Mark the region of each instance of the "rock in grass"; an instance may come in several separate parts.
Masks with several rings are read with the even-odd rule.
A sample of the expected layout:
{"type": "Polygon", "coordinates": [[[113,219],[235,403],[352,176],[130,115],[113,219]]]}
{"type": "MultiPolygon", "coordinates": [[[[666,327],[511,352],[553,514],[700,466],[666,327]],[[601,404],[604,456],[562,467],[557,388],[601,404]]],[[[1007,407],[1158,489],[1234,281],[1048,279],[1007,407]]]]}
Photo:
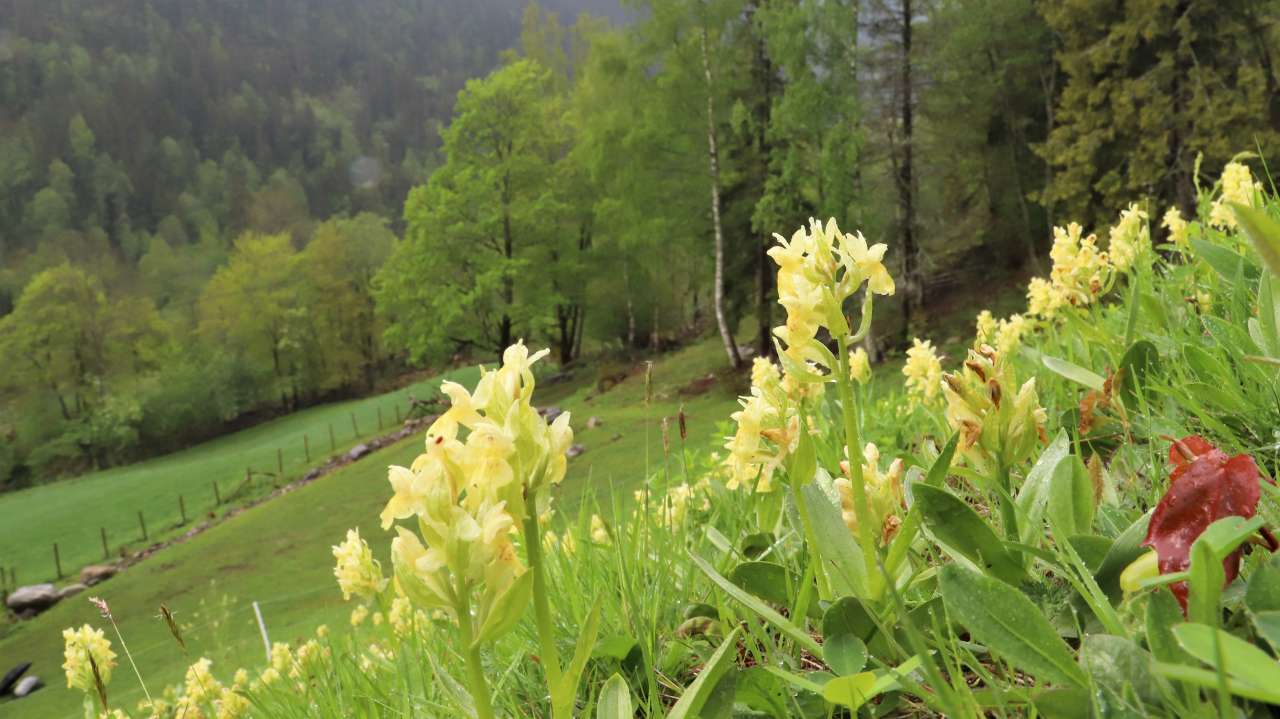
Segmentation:
{"type": "Polygon", "coordinates": [[[604,423],[599,417],[595,416],[591,416],[588,420],[586,424],[586,429],[594,429],[599,427],[604,423]]]}
{"type": "Polygon", "coordinates": [[[584,453],[586,450],[585,446],[580,444],[572,444],[566,452],[566,456],[570,458],[576,457],[584,453]]]}
{"type": "Polygon", "coordinates": [[[59,598],[64,599],[79,593],[88,588],[84,583],[73,583],[64,587],[59,590],[59,598]]]}
{"type": "Polygon", "coordinates": [[[369,445],[361,443],[355,446],[350,450],[348,451],[347,456],[349,460],[354,461],[359,459],[367,455],[372,451],[369,445]]]}
{"type": "Polygon", "coordinates": [[[26,614],[33,615],[45,610],[57,603],[60,599],[59,592],[53,584],[48,583],[20,587],[11,593],[6,600],[6,605],[14,612],[21,615],[26,614]]]}
{"type": "Polygon", "coordinates": [[[12,693],[16,684],[22,676],[31,667],[31,662],[23,662],[9,670],[0,680],[0,697],[6,696],[12,693]]]}
{"type": "Polygon", "coordinates": [[[14,689],[13,695],[17,698],[22,698],[27,696],[38,690],[44,686],[43,682],[39,677],[32,675],[24,678],[18,682],[14,689]]]}
{"type": "Polygon", "coordinates": [[[113,576],[119,571],[115,565],[105,564],[99,565],[90,565],[83,568],[80,574],[80,582],[87,586],[93,586],[113,576]]]}

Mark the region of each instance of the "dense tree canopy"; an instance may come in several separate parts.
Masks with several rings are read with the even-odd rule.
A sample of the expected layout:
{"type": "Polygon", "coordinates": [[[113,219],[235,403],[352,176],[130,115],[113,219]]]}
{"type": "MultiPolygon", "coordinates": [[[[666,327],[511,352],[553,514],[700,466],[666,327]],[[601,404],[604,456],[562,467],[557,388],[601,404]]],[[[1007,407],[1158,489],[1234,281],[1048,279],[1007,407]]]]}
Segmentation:
{"type": "Polygon", "coordinates": [[[486,359],[517,338],[554,347],[562,365],[591,350],[658,348],[699,332],[719,331],[729,363],[772,350],[777,296],[769,244],[815,217],[837,217],[843,227],[884,243],[900,289],[894,302],[879,302],[869,351],[894,350],[958,287],[1040,269],[1056,219],[1144,201],[1150,211],[1190,202],[1200,171],[1213,174],[1240,149],[1273,157],[1280,144],[1280,8],[1275,0],[1124,2],[1013,0],[625,0],[559,0],[543,6],[494,0],[292,0],[267,7],[205,0],[81,4],[7,0],[0,40],[0,363],[0,434],[8,441],[0,472],[25,482],[181,446],[248,414],[265,415],[369,388],[413,365],[440,366],[462,353],[486,359]]]}

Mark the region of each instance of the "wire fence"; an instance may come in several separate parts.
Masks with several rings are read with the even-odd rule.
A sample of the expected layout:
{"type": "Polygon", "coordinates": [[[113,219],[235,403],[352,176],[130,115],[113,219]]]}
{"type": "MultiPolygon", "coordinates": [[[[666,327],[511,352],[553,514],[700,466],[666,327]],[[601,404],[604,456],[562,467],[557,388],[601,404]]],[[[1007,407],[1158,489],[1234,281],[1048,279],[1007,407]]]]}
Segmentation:
{"type": "Polygon", "coordinates": [[[260,448],[248,455],[243,471],[210,481],[204,486],[190,482],[166,498],[150,492],[143,499],[147,504],[107,517],[100,511],[86,511],[84,516],[91,516],[99,521],[80,525],[75,532],[61,534],[47,545],[47,553],[30,546],[20,553],[17,549],[0,553],[0,599],[21,586],[65,580],[91,564],[110,562],[162,542],[175,539],[207,520],[214,520],[306,474],[361,443],[397,428],[414,409],[397,398],[389,405],[380,403],[348,411],[346,418],[338,418],[281,439],[275,448],[260,448]]]}

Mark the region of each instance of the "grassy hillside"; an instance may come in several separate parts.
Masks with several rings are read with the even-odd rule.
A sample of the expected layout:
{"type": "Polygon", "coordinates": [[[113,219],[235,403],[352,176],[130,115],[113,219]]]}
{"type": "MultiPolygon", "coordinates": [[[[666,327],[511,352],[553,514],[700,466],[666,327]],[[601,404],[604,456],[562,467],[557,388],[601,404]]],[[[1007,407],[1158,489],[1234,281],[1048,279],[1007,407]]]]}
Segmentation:
{"type": "MultiPolygon", "coordinates": [[[[295,639],[309,633],[318,622],[345,623],[347,609],[333,580],[329,546],[340,541],[348,527],[359,527],[381,553],[388,546],[375,518],[390,494],[385,481],[385,465],[410,462],[420,450],[420,438],[409,438],[303,488],[248,511],[179,546],[167,550],[91,591],[109,601],[151,691],[178,680],[189,661],[206,655],[222,668],[261,663],[263,651],[251,605],[258,600],[273,641],[295,639]],[[169,606],[186,629],[190,657],[184,656],[156,615],[161,602],[169,606]]],[[[540,387],[536,399],[539,405],[553,404],[573,412],[577,438],[587,452],[570,462],[569,474],[559,491],[561,511],[572,508],[588,489],[606,493],[611,485],[626,493],[643,478],[645,469],[660,470],[663,454],[659,417],[670,415],[673,452],[679,443],[673,417],[683,403],[687,411],[690,449],[705,449],[734,406],[733,390],[707,375],[723,363],[717,342],[703,342],[665,357],[655,364],[652,405],[644,407],[644,372],[635,370],[617,386],[601,394],[596,369],[583,369],[567,381],[540,387]],[[600,418],[600,427],[585,429],[591,416],[600,418]]],[[[65,717],[75,712],[83,695],[65,689],[60,671],[63,627],[89,622],[103,624],[87,601],[74,597],[0,639],[0,655],[5,662],[34,661],[33,670],[53,687],[5,710],[21,707],[21,717],[65,717]]],[[[170,472],[177,478],[211,472],[218,465],[233,471],[255,449],[274,462],[274,440],[295,436],[345,414],[347,407],[320,408],[251,431],[254,441],[227,439],[130,469],[132,473],[170,472]],[[168,468],[143,468],[165,462],[168,468]]],[[[47,499],[61,508],[50,515],[74,511],[80,519],[92,523],[94,498],[117,492],[98,475],[72,484],[45,487],[47,499]]],[[[123,665],[112,682],[112,702],[131,708],[143,694],[123,665]]],[[[147,489],[145,476],[134,480],[140,493],[147,489]]],[[[0,505],[7,517],[14,505],[0,505]]]]}
{"type": "MultiPolygon", "coordinates": [[[[299,476],[330,454],[329,432],[332,427],[337,452],[348,448],[378,432],[378,412],[386,432],[393,426],[397,412],[405,414],[410,393],[420,399],[432,395],[439,380],[433,379],[379,396],[311,408],[170,455],[0,496],[0,566],[15,569],[19,585],[54,580],[55,570],[52,543],[58,542],[64,572],[72,574],[82,565],[103,560],[100,530],[105,528],[113,554],[123,543],[134,547],[142,545],[138,514],[142,511],[151,541],[177,533],[180,520],[179,496],[184,498],[189,524],[214,510],[214,482],[225,500],[244,480],[246,469],[275,473],[279,449],[286,479],[299,476]],[[305,436],[309,442],[310,462],[306,460],[305,436]]],[[[272,477],[259,477],[250,489],[260,493],[270,488],[272,477]]],[[[474,368],[459,372],[459,378],[474,378],[474,368]]]]}

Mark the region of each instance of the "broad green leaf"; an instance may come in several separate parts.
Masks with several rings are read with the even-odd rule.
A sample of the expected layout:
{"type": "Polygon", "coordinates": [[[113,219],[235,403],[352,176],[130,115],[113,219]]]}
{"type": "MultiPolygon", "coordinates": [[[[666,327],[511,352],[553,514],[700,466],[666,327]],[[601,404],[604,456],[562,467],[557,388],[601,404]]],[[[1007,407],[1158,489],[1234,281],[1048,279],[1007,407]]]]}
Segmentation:
{"type": "Polygon", "coordinates": [[[1244,268],[1250,264],[1246,258],[1228,249],[1203,240],[1191,239],[1190,243],[1196,256],[1204,261],[1229,283],[1234,285],[1239,275],[1245,272],[1244,268]]]}
{"type": "MultiPolygon", "coordinates": [[[[1215,690],[1219,688],[1219,678],[1216,672],[1180,664],[1157,662],[1154,666],[1157,673],[1166,678],[1198,686],[1206,689],[1215,690]]],[[[1231,682],[1229,686],[1230,692],[1234,695],[1257,701],[1280,705],[1280,691],[1273,687],[1259,687],[1241,682],[1231,682]]]]}
{"type": "Polygon", "coordinates": [[[942,486],[945,482],[948,473],[960,438],[960,432],[955,432],[951,437],[941,451],[936,459],[930,467],[924,482],[933,486],[942,486]]]}
{"type": "Polygon", "coordinates": [[[889,672],[863,672],[858,674],[833,678],[822,686],[822,695],[828,702],[845,706],[856,711],[859,707],[880,694],[898,687],[898,677],[916,670],[921,664],[919,657],[913,657],[889,672]]]}
{"type": "Polygon", "coordinates": [[[1104,390],[1105,382],[1104,378],[1085,368],[1065,360],[1044,354],[1042,361],[1047,368],[1065,378],[1089,388],[1100,392],[1104,390]]]}
{"type": "Polygon", "coordinates": [[[788,719],[787,704],[787,694],[778,678],[758,665],[739,671],[735,691],[735,700],[753,711],[763,713],[775,719],[788,719]]]}
{"type": "Polygon", "coordinates": [[[533,582],[533,572],[525,572],[510,585],[505,592],[496,599],[490,608],[472,644],[473,648],[481,646],[498,638],[513,628],[521,619],[532,596],[533,582]]]}
{"type": "Polygon", "coordinates": [[[1092,483],[1083,464],[1077,455],[1068,455],[1056,467],[1051,477],[1049,499],[1046,515],[1050,521],[1050,526],[1069,535],[1088,532],[1091,528],[1094,507],[1092,483]]]}
{"type": "Polygon", "coordinates": [[[695,565],[728,595],[749,609],[818,658],[822,658],[823,654],[820,645],[805,631],[770,607],[762,600],[744,590],[718,573],[713,567],[702,558],[691,552],[690,556],[695,565]]]}
{"type": "MultiPolygon", "coordinates": [[[[695,680],[689,685],[667,715],[667,719],[696,719],[721,678],[732,666],[737,657],[736,652],[737,641],[741,628],[736,626],[729,634],[705,664],[695,680]]],[[[695,562],[701,562],[698,558],[694,557],[695,562]]]]}
{"type": "Polygon", "coordinates": [[[1210,546],[1198,539],[1192,546],[1190,553],[1190,565],[1188,572],[1187,616],[1192,620],[1202,622],[1216,626],[1219,621],[1220,610],[1219,605],[1225,577],[1225,573],[1221,559],[1217,557],[1210,546]]]}
{"type": "Polygon", "coordinates": [[[736,694],[736,686],[739,674],[736,668],[731,668],[716,683],[699,713],[697,715],[698,719],[732,719],[736,694]]]}
{"type": "MultiPolygon", "coordinates": [[[[1280,357],[1280,281],[1273,272],[1263,272],[1259,279],[1258,302],[1258,317],[1256,322],[1261,341],[1258,346],[1270,357],[1280,357]]],[[[1251,330],[1254,321],[1251,317],[1251,330]]]]}
{"type": "Polygon", "coordinates": [[[847,676],[856,674],[862,671],[865,666],[867,657],[867,647],[862,640],[850,633],[841,633],[830,636],[824,636],[823,648],[827,664],[837,676],[847,676]]]}
{"type": "Polygon", "coordinates": [[[1265,211],[1232,202],[1231,207],[1244,233],[1253,244],[1258,253],[1273,273],[1280,275],[1280,222],[1269,216],[1265,211]]]}
{"type": "Polygon", "coordinates": [[[600,624],[603,600],[597,600],[580,630],[573,657],[568,665],[564,669],[559,681],[551,690],[551,698],[554,706],[562,708],[565,712],[570,712],[575,701],[579,680],[595,646],[600,624]]]}
{"type": "Polygon", "coordinates": [[[1114,541],[1094,534],[1076,534],[1068,537],[1069,542],[1091,573],[1096,573],[1105,558],[1114,541]]]}
{"type": "Polygon", "coordinates": [[[877,681],[874,672],[864,672],[848,676],[839,676],[826,683],[822,689],[822,695],[824,699],[833,704],[838,704],[853,708],[859,707],[872,697],[871,691],[877,681]]]}
{"type": "Polygon", "coordinates": [[[1043,680],[1085,687],[1088,680],[1083,671],[1076,663],[1070,649],[1050,624],[1043,611],[1017,589],[996,579],[950,564],[942,568],[939,573],[942,596],[948,612],[980,642],[1017,668],[1043,680]]]}
{"type": "Polygon", "coordinates": [[[784,567],[776,563],[755,561],[740,563],[729,572],[728,578],[750,593],[774,604],[788,607],[792,602],[792,597],[788,594],[789,588],[797,589],[798,579],[788,573],[784,567]]]}
{"type": "Polygon", "coordinates": [[[916,506],[920,507],[926,529],[938,544],[949,554],[969,562],[979,569],[1008,582],[1017,583],[1025,579],[1025,571],[1017,557],[1010,552],[988,524],[965,502],[944,489],[918,483],[914,489],[916,506]]]}
{"type": "Polygon", "coordinates": [[[1277,698],[1272,703],[1280,703],[1280,663],[1260,648],[1227,632],[1200,623],[1187,623],[1174,627],[1173,632],[1179,643],[1185,651],[1214,669],[1223,671],[1229,678],[1231,685],[1242,684],[1274,692],[1277,698]]]}
{"type": "Polygon", "coordinates": [[[852,596],[846,596],[838,599],[827,608],[822,619],[822,631],[824,637],[830,637],[842,634],[848,634],[866,640],[877,628],[860,599],[852,596]]]}
{"type": "Polygon", "coordinates": [[[1160,700],[1160,679],[1154,672],[1152,655],[1128,639],[1106,634],[1095,634],[1086,636],[1080,655],[1080,663],[1099,685],[1108,687],[1117,694],[1122,695],[1130,688],[1145,702],[1154,704],[1160,700]]]}
{"type": "Polygon", "coordinates": [[[843,519],[840,509],[813,483],[802,487],[800,501],[805,502],[816,543],[815,549],[824,563],[828,576],[833,582],[833,587],[840,594],[852,594],[862,597],[867,596],[868,578],[866,565],[862,551],[843,519]]]}
{"type": "Polygon", "coordinates": [[[1280,649],[1280,555],[1272,555],[1265,564],[1260,567],[1251,575],[1245,595],[1245,604],[1251,614],[1256,631],[1276,649],[1280,649]]]}
{"type": "Polygon", "coordinates": [[[596,719],[634,719],[634,711],[630,689],[621,675],[615,673],[606,681],[601,690],[596,709],[596,719]]]}
{"type": "Polygon", "coordinates": [[[1160,590],[1148,594],[1145,618],[1146,637],[1149,650],[1157,661],[1169,663],[1183,663],[1189,658],[1180,647],[1172,631],[1173,627],[1184,622],[1183,612],[1173,594],[1166,590],[1160,590]]]}
{"type": "Polygon", "coordinates": [[[1092,708],[1092,701],[1088,691],[1078,688],[1052,688],[1034,695],[1033,703],[1039,715],[1047,719],[1094,719],[1092,708]]]}
{"type": "Polygon", "coordinates": [[[1054,475],[1057,468],[1070,453],[1070,440],[1064,428],[1054,438],[1041,454],[1024,480],[1015,500],[1015,504],[1020,514],[1019,536],[1022,543],[1033,546],[1039,543],[1038,538],[1043,536],[1044,530],[1042,523],[1051,493],[1054,475]]]}
{"type": "Polygon", "coordinates": [[[1147,533],[1151,510],[1136,520],[1117,537],[1108,551],[1095,575],[1095,579],[1100,587],[1113,602],[1118,602],[1123,593],[1119,585],[1120,575],[1127,566],[1141,555],[1145,550],[1141,545],[1147,533]]]}
{"type": "Polygon", "coordinates": [[[1138,340],[1133,343],[1126,352],[1119,365],[1121,371],[1119,387],[1123,399],[1127,402],[1133,401],[1139,388],[1143,385],[1148,374],[1158,366],[1160,359],[1158,351],[1154,344],[1147,340],[1138,340]]]}

